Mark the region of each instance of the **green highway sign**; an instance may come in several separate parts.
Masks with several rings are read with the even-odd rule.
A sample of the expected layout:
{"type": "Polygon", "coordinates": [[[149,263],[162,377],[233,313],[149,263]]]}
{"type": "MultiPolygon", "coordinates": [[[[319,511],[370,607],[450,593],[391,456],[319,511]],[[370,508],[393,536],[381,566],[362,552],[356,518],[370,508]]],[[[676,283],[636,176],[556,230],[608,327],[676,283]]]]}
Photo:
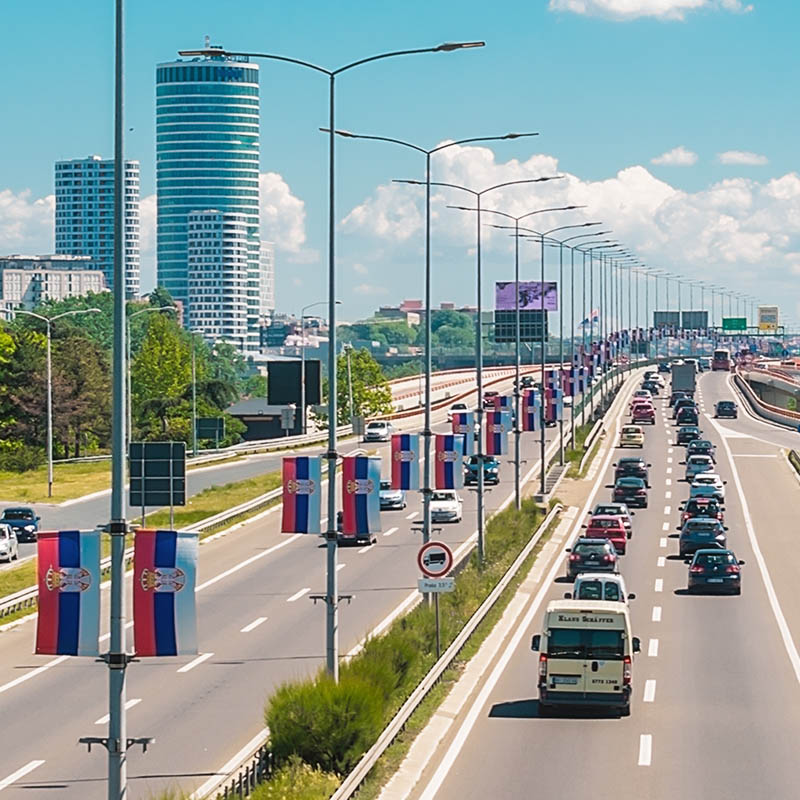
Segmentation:
{"type": "Polygon", "coordinates": [[[723,318],[722,323],[722,327],[723,331],[743,331],[747,329],[747,319],[743,317],[733,317],[731,318],[723,318]]]}

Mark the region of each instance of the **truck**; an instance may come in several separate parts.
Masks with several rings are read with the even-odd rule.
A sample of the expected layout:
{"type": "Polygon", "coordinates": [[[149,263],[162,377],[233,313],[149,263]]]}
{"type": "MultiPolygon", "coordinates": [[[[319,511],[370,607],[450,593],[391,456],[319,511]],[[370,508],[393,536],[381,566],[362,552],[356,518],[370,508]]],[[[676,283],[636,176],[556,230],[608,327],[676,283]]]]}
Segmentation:
{"type": "Polygon", "coordinates": [[[671,372],[671,388],[672,392],[680,391],[687,392],[690,396],[694,396],[696,385],[696,364],[693,362],[676,363],[672,365],[671,372]]]}

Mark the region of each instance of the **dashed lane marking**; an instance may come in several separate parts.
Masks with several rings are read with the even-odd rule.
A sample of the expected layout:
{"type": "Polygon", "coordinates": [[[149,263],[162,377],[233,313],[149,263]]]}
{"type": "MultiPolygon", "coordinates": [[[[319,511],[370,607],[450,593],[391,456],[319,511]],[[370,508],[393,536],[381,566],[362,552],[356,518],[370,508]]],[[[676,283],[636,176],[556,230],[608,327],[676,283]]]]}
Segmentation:
{"type": "Polygon", "coordinates": [[[640,766],[650,766],[652,762],[652,734],[641,734],[640,738],[638,764],[640,766]]]}
{"type": "Polygon", "coordinates": [[[650,638],[648,646],[648,657],[657,657],[659,648],[659,640],[656,638],[650,638]]]}
{"type": "Polygon", "coordinates": [[[659,578],[655,579],[654,587],[654,591],[657,593],[663,592],[663,579],[659,578]]]}
{"type": "MultiPolygon", "coordinates": [[[[128,710],[139,704],[141,702],[141,698],[132,698],[125,703],[125,709],[128,710]]],[[[109,715],[107,714],[95,721],[96,726],[97,725],[107,724],[109,720],[109,715]]]]}
{"type": "Polygon", "coordinates": [[[200,655],[185,665],[179,668],[177,672],[182,674],[190,671],[200,664],[213,657],[214,653],[209,652],[200,655]]]}
{"type": "Polygon", "coordinates": [[[396,532],[397,532],[398,528],[397,527],[393,527],[382,534],[386,537],[390,536],[396,532]]]}
{"type": "Polygon", "coordinates": [[[651,619],[652,622],[660,622],[662,615],[662,610],[661,606],[654,606],[652,610],[652,614],[651,619]]]}
{"type": "Polygon", "coordinates": [[[294,602],[302,597],[310,591],[310,587],[305,587],[300,590],[287,599],[287,602],[294,602]]]}
{"type": "Polygon", "coordinates": [[[267,621],[267,617],[259,617],[241,629],[239,633],[249,633],[264,622],[267,621]]]}
{"type": "Polygon", "coordinates": [[[657,568],[661,568],[665,567],[666,558],[663,556],[659,556],[657,559],[657,568]]]}
{"type": "Polygon", "coordinates": [[[660,539],[660,543],[659,543],[661,548],[666,548],[667,546],[667,538],[665,537],[661,537],[660,539]]]}
{"type": "Polygon", "coordinates": [[[665,515],[669,515],[670,514],[672,510],[670,505],[666,505],[664,509],[664,513],[665,515]]]}
{"type": "Polygon", "coordinates": [[[33,760],[4,779],[0,781],[0,792],[46,762],[43,760],[33,760]]]}
{"type": "Polygon", "coordinates": [[[645,684],[644,692],[643,697],[643,702],[654,702],[655,697],[656,685],[656,679],[648,679],[645,684]]]}

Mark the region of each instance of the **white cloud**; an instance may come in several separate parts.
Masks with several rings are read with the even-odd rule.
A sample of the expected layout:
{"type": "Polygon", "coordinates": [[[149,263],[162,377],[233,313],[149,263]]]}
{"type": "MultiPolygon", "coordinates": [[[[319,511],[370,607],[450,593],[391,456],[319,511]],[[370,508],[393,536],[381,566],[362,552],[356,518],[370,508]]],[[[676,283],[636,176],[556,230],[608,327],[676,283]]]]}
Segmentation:
{"type": "Polygon", "coordinates": [[[697,163],[698,159],[698,155],[683,146],[679,146],[659,156],[651,159],[651,163],[661,166],[691,166],[697,163]]]}
{"type": "Polygon", "coordinates": [[[549,0],[549,10],[568,12],[589,16],[598,16],[614,20],[625,21],[645,17],[652,17],[665,20],[684,20],[688,12],[700,10],[722,10],[738,13],[747,13],[753,10],[753,6],[737,0],[549,0]]]}
{"type": "Polygon", "coordinates": [[[362,283],[355,286],[353,289],[354,293],[364,296],[375,296],[386,295],[389,291],[387,287],[364,283],[362,283]]]}
{"type": "Polygon", "coordinates": [[[282,176],[274,172],[261,173],[259,179],[261,214],[261,239],[274,242],[277,247],[296,255],[300,261],[315,260],[317,254],[304,250],[306,235],[305,226],[306,214],[304,201],[293,195],[290,188],[282,176]]]}
{"type": "Polygon", "coordinates": [[[16,194],[9,189],[0,189],[0,254],[22,253],[27,255],[52,253],[54,249],[54,221],[55,199],[54,195],[49,195],[43,198],[33,199],[31,190],[24,190],[16,194]]]}
{"type": "Polygon", "coordinates": [[[762,166],[768,164],[768,158],[763,155],[746,151],[731,150],[718,154],[718,159],[720,163],[728,165],[762,166]]]}
{"type": "Polygon", "coordinates": [[[360,263],[355,263],[351,266],[354,272],[360,275],[367,275],[368,271],[367,267],[360,263]]]}

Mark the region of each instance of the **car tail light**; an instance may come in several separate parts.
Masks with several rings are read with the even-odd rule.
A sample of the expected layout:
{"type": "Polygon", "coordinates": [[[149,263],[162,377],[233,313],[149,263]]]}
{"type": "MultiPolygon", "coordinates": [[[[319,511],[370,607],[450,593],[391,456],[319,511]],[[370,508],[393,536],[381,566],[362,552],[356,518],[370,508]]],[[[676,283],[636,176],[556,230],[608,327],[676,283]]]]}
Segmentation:
{"type": "Polygon", "coordinates": [[[570,561],[578,561],[580,557],[579,555],[575,554],[571,554],[569,558],[570,558],[570,561]]]}
{"type": "Polygon", "coordinates": [[[623,659],[623,685],[629,686],[631,683],[632,676],[631,657],[626,655],[623,659]]]}
{"type": "Polygon", "coordinates": [[[690,567],[690,572],[693,573],[701,573],[704,571],[704,567],[697,565],[690,567]]]}
{"type": "Polygon", "coordinates": [[[731,574],[735,574],[740,573],[740,567],[737,565],[729,565],[726,569],[726,573],[731,574]]]}
{"type": "Polygon", "coordinates": [[[541,653],[539,659],[539,677],[542,679],[546,678],[547,674],[547,654],[541,653]]]}

